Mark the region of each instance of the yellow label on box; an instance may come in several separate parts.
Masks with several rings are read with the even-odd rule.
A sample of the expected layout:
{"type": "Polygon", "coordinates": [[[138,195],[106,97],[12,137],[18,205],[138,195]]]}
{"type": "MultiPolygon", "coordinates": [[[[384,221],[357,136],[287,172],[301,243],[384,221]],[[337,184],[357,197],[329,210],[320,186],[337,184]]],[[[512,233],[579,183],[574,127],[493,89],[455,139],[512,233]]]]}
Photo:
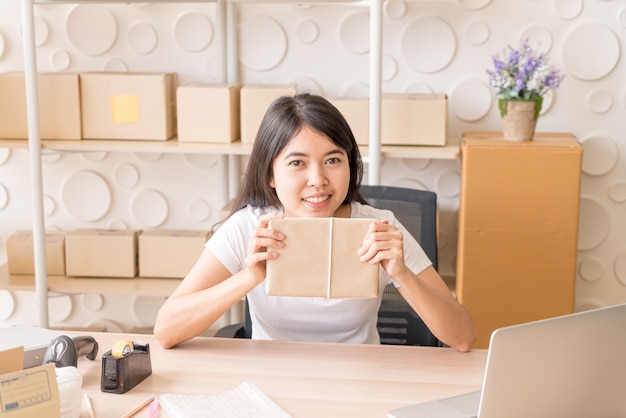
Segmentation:
{"type": "Polygon", "coordinates": [[[121,124],[122,123],[137,123],[139,120],[139,112],[138,99],[136,95],[125,95],[123,96],[111,96],[112,116],[113,123],[121,124]]]}

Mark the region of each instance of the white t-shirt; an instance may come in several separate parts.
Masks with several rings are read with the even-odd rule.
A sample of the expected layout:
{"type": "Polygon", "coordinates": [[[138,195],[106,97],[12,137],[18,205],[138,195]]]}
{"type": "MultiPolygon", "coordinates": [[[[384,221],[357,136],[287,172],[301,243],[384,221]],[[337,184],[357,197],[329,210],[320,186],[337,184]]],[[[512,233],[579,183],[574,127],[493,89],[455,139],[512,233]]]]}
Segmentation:
{"type": "MultiPolygon", "coordinates": [[[[299,297],[267,296],[263,282],[248,293],[248,300],[252,325],[252,339],[260,339],[380,344],[380,340],[377,328],[377,314],[385,286],[393,281],[381,266],[379,277],[379,297],[367,299],[331,299],[312,297],[299,297]]],[[[248,206],[234,214],[224,222],[205,245],[233,275],[244,268],[248,242],[255,230],[260,216],[266,213],[283,211],[274,207],[262,208],[248,206]]],[[[351,206],[351,218],[386,219],[403,233],[405,262],[413,272],[418,273],[432,264],[420,246],[405,228],[401,225],[392,212],[353,202],[351,206]]]]}

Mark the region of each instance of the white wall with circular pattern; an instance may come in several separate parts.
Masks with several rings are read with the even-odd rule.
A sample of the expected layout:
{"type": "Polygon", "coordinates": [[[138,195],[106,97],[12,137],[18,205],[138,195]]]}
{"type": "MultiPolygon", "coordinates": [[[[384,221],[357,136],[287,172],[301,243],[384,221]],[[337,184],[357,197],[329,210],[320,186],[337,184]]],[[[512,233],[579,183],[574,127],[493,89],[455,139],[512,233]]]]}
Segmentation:
{"type": "MultiPolygon", "coordinates": [[[[626,5],[618,0],[493,0],[405,1],[388,0],[383,3],[383,49],[382,72],[384,92],[435,92],[449,95],[449,138],[457,142],[464,131],[500,131],[500,122],[485,71],[491,65],[491,56],[525,36],[549,53],[550,63],[562,68],[567,77],[561,88],[546,98],[537,131],[572,132],[584,147],[579,234],[576,304],[578,310],[626,301],[626,99],[626,5]]],[[[210,155],[104,152],[44,154],[43,158],[44,206],[47,228],[154,228],[209,229],[217,219],[222,192],[220,157],[210,155]]],[[[35,7],[38,69],[49,72],[118,71],[151,71],[178,72],[180,82],[224,82],[224,63],[220,61],[220,24],[215,3],[147,3],[132,4],[74,4],[40,5],[35,7]]],[[[369,81],[369,9],[363,5],[296,3],[282,4],[253,2],[235,5],[239,51],[238,72],[242,82],[271,84],[293,82],[301,89],[329,96],[367,96],[369,81]]],[[[445,277],[455,278],[460,161],[399,159],[384,159],[382,166],[383,183],[423,188],[438,192],[440,215],[440,270],[445,277]]],[[[50,318],[54,326],[94,326],[117,330],[147,329],[163,298],[109,296],[104,290],[102,294],[52,297],[50,318]]],[[[6,240],[14,230],[31,229],[31,205],[29,159],[27,150],[0,148],[0,264],[6,262],[6,240]]],[[[23,71],[20,0],[0,1],[0,72],[23,71]]],[[[32,292],[0,290],[0,325],[35,323],[32,292]]]]}

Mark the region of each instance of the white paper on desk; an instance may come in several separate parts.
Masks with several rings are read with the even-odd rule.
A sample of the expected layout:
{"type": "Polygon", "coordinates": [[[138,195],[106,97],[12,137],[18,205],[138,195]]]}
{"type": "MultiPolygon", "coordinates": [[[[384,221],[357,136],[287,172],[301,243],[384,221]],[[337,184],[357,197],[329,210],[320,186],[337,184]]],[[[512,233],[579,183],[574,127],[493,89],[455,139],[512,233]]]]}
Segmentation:
{"type": "Polygon", "coordinates": [[[164,409],[171,418],[275,418],[292,418],[263,393],[251,382],[243,382],[236,388],[227,392],[215,394],[164,394],[159,397],[160,407],[164,409]]]}

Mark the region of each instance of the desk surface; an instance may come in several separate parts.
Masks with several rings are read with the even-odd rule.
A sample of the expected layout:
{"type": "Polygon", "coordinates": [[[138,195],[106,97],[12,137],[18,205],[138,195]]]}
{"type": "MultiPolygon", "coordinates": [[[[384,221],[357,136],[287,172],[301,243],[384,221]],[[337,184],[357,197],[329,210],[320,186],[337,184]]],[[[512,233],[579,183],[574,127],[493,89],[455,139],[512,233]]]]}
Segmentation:
{"type": "MultiPolygon", "coordinates": [[[[104,333],[90,333],[100,344],[100,352],[94,362],[81,357],[77,366],[83,377],[83,391],[91,396],[96,416],[100,418],[121,416],[152,394],[156,396],[167,393],[207,394],[225,392],[235,388],[244,381],[251,381],[266,395],[293,417],[385,417],[388,410],[436,398],[464,393],[481,388],[487,352],[482,349],[463,354],[447,348],[287,342],[212,338],[197,338],[169,350],[160,348],[152,335],[143,335],[104,333]],[[119,339],[150,343],[152,375],[124,395],[100,392],[101,356],[119,339]]],[[[148,417],[146,408],[136,417],[148,417]]],[[[84,405],[82,417],[89,416],[84,405]]]]}

